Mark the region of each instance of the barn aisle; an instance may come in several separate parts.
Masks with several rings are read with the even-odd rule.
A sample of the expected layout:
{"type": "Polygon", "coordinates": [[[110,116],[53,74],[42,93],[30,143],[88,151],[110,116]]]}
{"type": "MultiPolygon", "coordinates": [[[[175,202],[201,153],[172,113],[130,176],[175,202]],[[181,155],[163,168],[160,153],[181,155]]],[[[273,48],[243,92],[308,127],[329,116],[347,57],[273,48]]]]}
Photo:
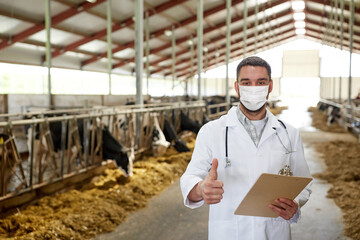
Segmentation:
{"type": "MultiPolygon", "coordinates": [[[[191,210],[183,206],[179,185],[179,181],[176,182],[159,195],[149,201],[148,207],[135,212],[112,233],[99,235],[95,240],[116,240],[120,239],[135,240],[145,240],[160,239],[173,240],[196,239],[203,240],[207,239],[207,229],[208,207],[204,206],[195,210],[191,210]]],[[[349,239],[343,236],[342,214],[339,208],[335,204],[333,200],[326,198],[327,192],[331,185],[320,179],[315,179],[312,188],[313,192],[309,201],[302,210],[302,217],[299,223],[292,226],[293,240],[332,240],[349,239]]],[[[309,102],[304,99],[288,100],[289,108],[278,117],[300,129],[304,144],[305,154],[312,174],[320,172],[325,169],[325,165],[313,148],[312,143],[326,140],[337,139],[341,139],[345,141],[356,141],[356,138],[349,134],[329,133],[321,132],[311,126],[311,119],[306,107],[314,102],[309,102]]]]}
{"type": "Polygon", "coordinates": [[[185,207],[182,202],[182,198],[179,180],[163,191],[161,195],[155,197],[149,200],[147,207],[133,213],[120,225],[111,233],[99,235],[95,240],[118,240],[122,239],[131,240],[183,240],[187,239],[207,240],[207,230],[208,208],[206,204],[200,208],[193,210],[185,207]]]}
{"type": "MultiPolygon", "coordinates": [[[[292,235],[294,240],[331,240],[350,239],[343,235],[342,212],[332,199],[326,198],[327,193],[331,186],[324,180],[314,178],[312,186],[312,194],[310,199],[306,205],[302,208],[302,217],[297,224],[292,225],[292,235]]],[[[349,141],[356,141],[355,137],[348,133],[338,133],[322,132],[311,126],[311,118],[307,108],[316,105],[316,101],[305,98],[299,98],[295,99],[287,99],[286,101],[289,105],[289,109],[284,111],[277,117],[291,124],[299,129],[303,140],[305,155],[312,175],[322,172],[326,169],[326,165],[314,148],[314,143],[318,143],[324,141],[338,140],[349,141]]]]}

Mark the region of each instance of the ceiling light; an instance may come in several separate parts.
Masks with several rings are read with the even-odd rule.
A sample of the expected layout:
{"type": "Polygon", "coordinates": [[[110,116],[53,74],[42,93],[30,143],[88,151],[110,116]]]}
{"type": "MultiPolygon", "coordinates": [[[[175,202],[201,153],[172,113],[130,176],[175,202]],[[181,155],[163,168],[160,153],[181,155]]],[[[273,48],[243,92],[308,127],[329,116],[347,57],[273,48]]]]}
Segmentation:
{"type": "Polygon", "coordinates": [[[306,25],[304,21],[296,21],[295,24],[295,28],[305,28],[306,25]]]}
{"type": "Polygon", "coordinates": [[[305,13],[301,12],[296,12],[298,13],[294,13],[293,16],[296,22],[297,21],[301,21],[305,20],[305,13]]]}
{"type": "Polygon", "coordinates": [[[292,1],[292,9],[295,11],[301,11],[305,9],[305,2],[303,1],[292,1]]]}
{"type": "Polygon", "coordinates": [[[305,28],[297,28],[295,31],[297,35],[304,35],[306,32],[305,28]]]}
{"type": "Polygon", "coordinates": [[[169,36],[168,37],[172,35],[172,31],[170,30],[165,30],[164,32],[165,36],[169,36]]]}
{"type": "Polygon", "coordinates": [[[206,47],[204,47],[203,50],[204,52],[208,52],[208,48],[206,47]]]}
{"type": "Polygon", "coordinates": [[[98,0],[87,0],[85,1],[92,3],[94,3],[98,0]]]}
{"type": "Polygon", "coordinates": [[[218,53],[217,51],[215,54],[216,57],[219,57],[220,55],[219,51],[218,53]]]}
{"type": "Polygon", "coordinates": [[[189,46],[193,45],[193,41],[192,40],[188,40],[187,43],[189,46]]]}

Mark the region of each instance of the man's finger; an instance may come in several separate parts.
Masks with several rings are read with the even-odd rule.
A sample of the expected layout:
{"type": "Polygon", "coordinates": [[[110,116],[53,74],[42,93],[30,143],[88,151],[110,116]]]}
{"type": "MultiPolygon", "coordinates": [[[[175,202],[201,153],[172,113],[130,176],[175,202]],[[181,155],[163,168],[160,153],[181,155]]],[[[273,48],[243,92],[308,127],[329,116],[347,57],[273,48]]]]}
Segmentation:
{"type": "Polygon", "coordinates": [[[218,162],[217,158],[214,158],[212,164],[209,174],[209,178],[212,180],[217,180],[217,172],[218,162]]]}

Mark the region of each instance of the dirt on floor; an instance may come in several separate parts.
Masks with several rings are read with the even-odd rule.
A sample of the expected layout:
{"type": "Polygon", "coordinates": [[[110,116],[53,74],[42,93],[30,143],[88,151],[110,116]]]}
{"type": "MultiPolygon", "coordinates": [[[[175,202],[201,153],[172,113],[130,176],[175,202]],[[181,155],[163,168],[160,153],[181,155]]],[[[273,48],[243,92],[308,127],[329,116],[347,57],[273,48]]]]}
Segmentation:
{"type": "MultiPolygon", "coordinates": [[[[342,209],[345,226],[344,231],[345,235],[353,239],[360,239],[360,207],[360,143],[356,142],[338,141],[332,141],[328,142],[316,143],[316,149],[323,157],[327,166],[326,172],[314,175],[314,177],[324,179],[333,185],[326,196],[329,198],[333,198],[336,204],[342,209]]],[[[321,119],[323,119],[323,112],[313,109],[312,113],[313,121],[313,126],[317,127],[326,124],[326,120],[321,124],[321,119]]],[[[340,126],[332,125],[327,126],[328,131],[337,132],[340,126]]],[[[325,131],[323,127],[318,129],[325,131]]]]}
{"type": "MultiPolygon", "coordinates": [[[[23,209],[19,209],[16,213],[9,215],[0,220],[0,239],[8,239],[29,240],[38,239],[57,240],[70,239],[77,240],[90,239],[102,232],[110,232],[126,218],[130,212],[134,211],[147,205],[147,200],[153,196],[159,194],[164,188],[172,183],[180,177],[185,170],[187,165],[191,158],[192,151],[184,153],[179,153],[171,146],[163,156],[159,157],[146,156],[134,163],[133,170],[133,176],[127,177],[118,169],[107,169],[103,175],[94,178],[80,189],[72,190],[65,193],[60,193],[42,198],[38,202],[23,209]]],[[[187,146],[192,150],[195,144],[195,135],[186,135],[187,146]]]]}

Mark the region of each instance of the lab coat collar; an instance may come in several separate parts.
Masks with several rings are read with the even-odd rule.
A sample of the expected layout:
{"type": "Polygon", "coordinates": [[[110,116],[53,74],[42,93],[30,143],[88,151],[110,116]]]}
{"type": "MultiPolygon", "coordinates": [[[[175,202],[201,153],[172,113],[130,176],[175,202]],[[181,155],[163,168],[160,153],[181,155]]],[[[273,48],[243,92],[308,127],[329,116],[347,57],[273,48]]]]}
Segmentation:
{"type": "Polygon", "coordinates": [[[268,117],[268,121],[265,127],[264,131],[262,135],[258,146],[260,146],[262,142],[264,142],[267,138],[276,133],[276,129],[283,128],[276,117],[267,109],[266,109],[268,117]]]}
{"type": "MultiPolygon", "coordinates": [[[[268,119],[264,131],[262,135],[258,146],[269,137],[277,132],[275,129],[283,128],[276,117],[267,109],[266,108],[268,119]]],[[[226,120],[226,126],[231,127],[233,127],[241,125],[240,121],[238,119],[236,112],[236,108],[239,107],[238,104],[237,106],[233,106],[228,112],[226,120]]],[[[250,135],[249,138],[251,140],[250,135]]],[[[245,129],[244,130],[246,133],[245,129]]]]}
{"type": "Polygon", "coordinates": [[[239,126],[237,125],[241,124],[237,117],[236,110],[237,107],[239,107],[238,104],[237,106],[233,106],[228,112],[226,120],[226,126],[230,127],[239,126]]]}
{"type": "MultiPolygon", "coordinates": [[[[240,123],[237,116],[236,112],[236,108],[240,107],[237,105],[238,106],[233,106],[228,112],[226,120],[226,126],[232,127],[230,126],[236,126],[240,123]]],[[[266,110],[268,118],[268,121],[266,125],[266,127],[267,129],[270,125],[270,129],[282,127],[281,126],[279,122],[275,116],[267,109],[266,110]]]]}

